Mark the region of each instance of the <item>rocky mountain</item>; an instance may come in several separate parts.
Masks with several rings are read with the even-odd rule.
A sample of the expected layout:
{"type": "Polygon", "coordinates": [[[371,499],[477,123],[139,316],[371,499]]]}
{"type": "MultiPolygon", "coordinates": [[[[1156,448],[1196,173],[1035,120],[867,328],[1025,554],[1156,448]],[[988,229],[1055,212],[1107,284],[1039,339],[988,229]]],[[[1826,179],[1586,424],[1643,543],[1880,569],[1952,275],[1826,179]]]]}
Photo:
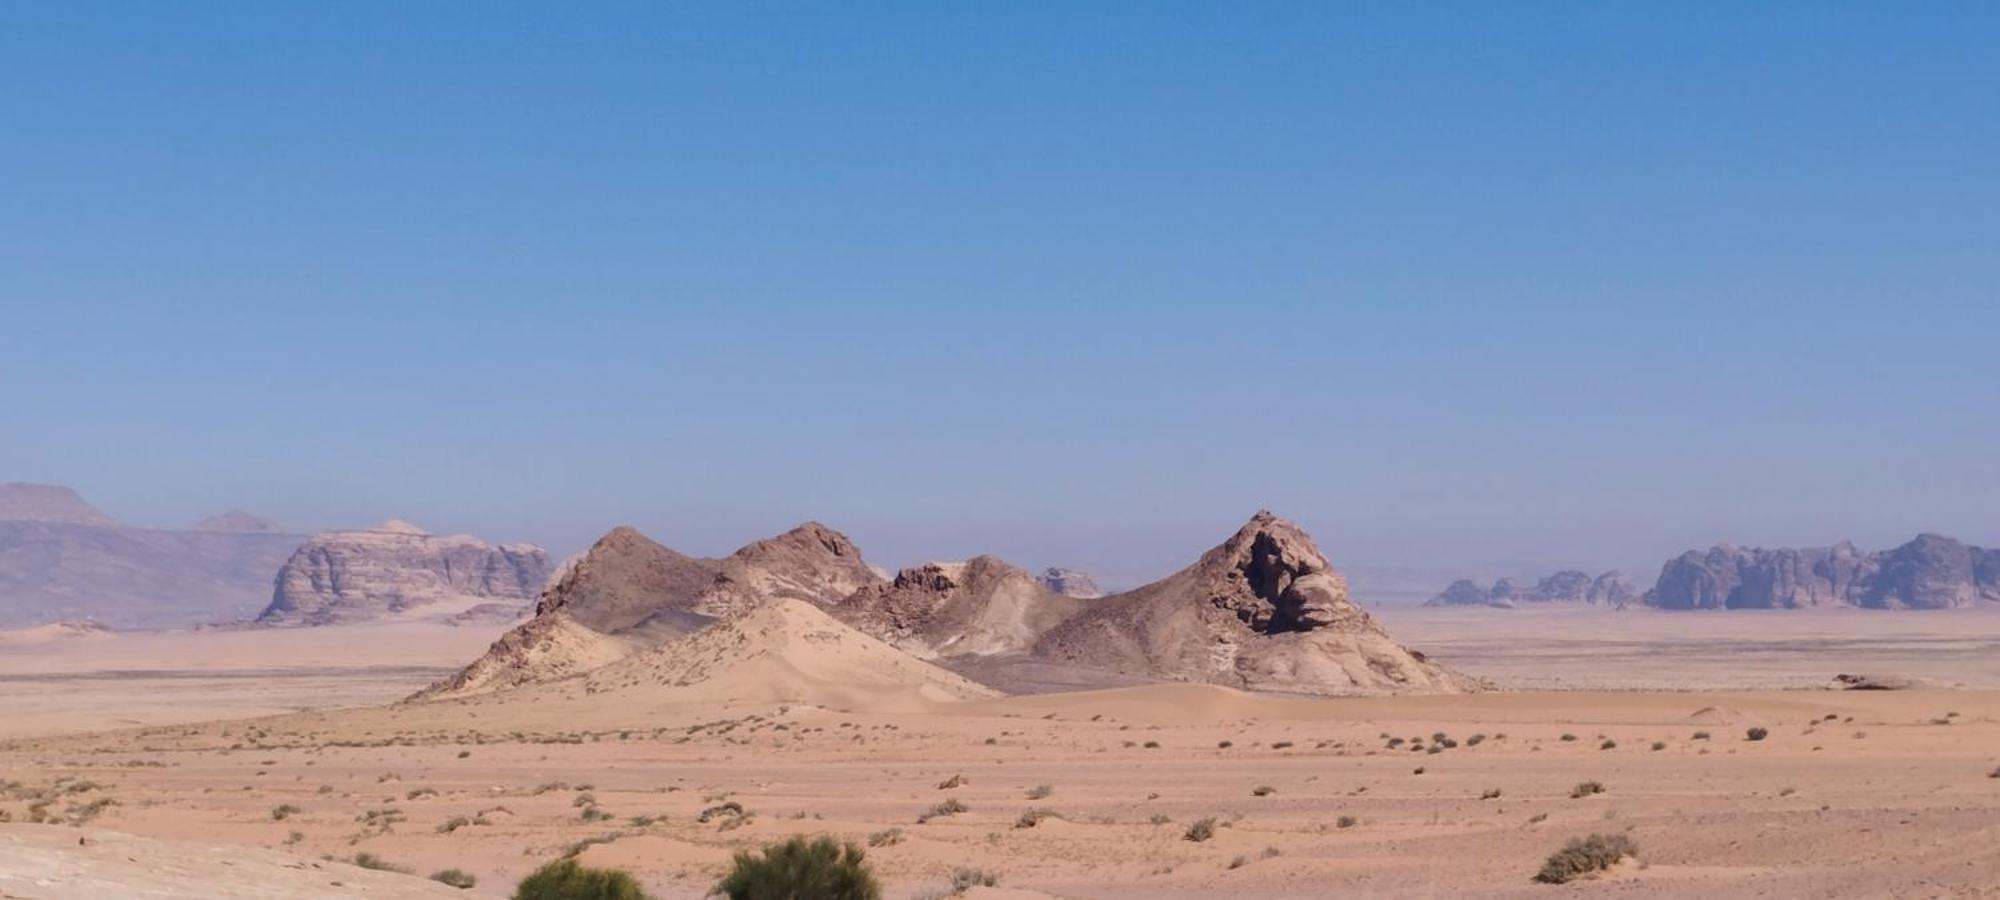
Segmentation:
{"type": "Polygon", "coordinates": [[[1058,594],[1077,599],[1095,599],[1105,596],[1104,592],[1087,573],[1072,569],[1049,567],[1036,577],[1043,587],[1058,594]]]}
{"type": "Polygon", "coordinates": [[[788,599],[829,608],[860,589],[884,583],[846,536],[817,522],[807,522],[782,534],[749,544],[721,560],[699,559],[674,552],[626,526],[612,530],[572,564],[542,596],[534,617],[507,633],[466,670],[418,694],[416,699],[459,697],[571,677],[700,630],[724,616],[742,614],[772,600],[788,599]]]}
{"type": "Polygon", "coordinates": [[[107,527],[122,527],[120,522],[90,505],[69,487],[15,482],[0,485],[0,521],[20,521],[107,527]]]}
{"type": "Polygon", "coordinates": [[[904,569],[889,583],[862,587],[831,609],[836,618],[920,658],[1026,652],[1041,635],[1084,608],[1084,601],[1049,589],[1046,580],[991,556],[980,556],[964,562],[930,564],[904,569]]]}
{"type": "Polygon", "coordinates": [[[70,488],[40,485],[0,484],[0,628],[27,626],[64,619],[87,619],[120,629],[168,627],[244,619],[255,614],[269,600],[272,575],[304,538],[288,534],[157,530],[127,527],[86,503],[70,488]]]}
{"type": "Polygon", "coordinates": [[[1563,570],[1540,579],[1530,586],[1512,578],[1503,578],[1489,586],[1466,579],[1456,581],[1424,604],[1435,607],[1462,606],[1482,606],[1498,608],[1515,608],[1522,605],[1553,604],[1590,605],[1620,608],[1633,602],[1638,596],[1637,589],[1618,571],[1607,571],[1594,578],[1582,570],[1563,570]]]}
{"type": "Polygon", "coordinates": [[[2000,602],[2000,551],[1980,549],[1940,535],[1924,534],[1894,549],[1867,554],[1846,541],[1828,548],[1792,549],[1741,548],[1724,544],[1705,551],[1688,551],[1664,565],[1655,587],[1642,598],[1646,605],[1664,609],[1788,609],[1822,607],[1858,607],[1882,609],[1944,609],[2000,602]]]}
{"type": "Polygon", "coordinates": [[[262,625],[319,625],[371,621],[420,614],[448,617],[491,601],[513,601],[522,608],[532,601],[549,576],[549,560],[543,548],[525,544],[492,545],[467,535],[435,536],[402,521],[392,520],[374,529],[328,532],[317,535],[298,548],[278,571],[269,604],[256,620],[262,625]]]}
{"type": "Polygon", "coordinates": [[[1207,682],[1249,689],[1319,694],[1419,691],[1448,692],[1478,689],[1478,681],[1444,668],[1395,643],[1368,614],[1349,599],[1345,583],[1306,534],[1294,524],[1262,510],[1231,537],[1176,574],[1134,590],[1095,601],[1039,639],[1031,651],[1042,662],[1161,680],[1207,682]]]}
{"type": "Polygon", "coordinates": [[[685,557],[624,528],[605,536],[545,594],[534,618],[510,631],[471,667],[412,698],[418,700],[464,697],[580,676],[591,691],[635,686],[648,681],[674,685],[709,679],[725,659],[690,669],[683,656],[696,646],[749,646],[728,634],[774,609],[787,608],[786,622],[827,616],[866,641],[848,642],[893,651],[881,664],[926,673],[928,659],[989,685],[1031,690],[1168,680],[1216,683],[1251,689],[1318,694],[1477,690],[1481,685],[1398,645],[1347,596],[1345,583],[1301,529],[1262,511],[1231,538],[1176,575],[1124,594],[1086,601],[1050,590],[1040,577],[992,557],[910,567],[886,582],[872,572],[850,540],[813,522],[715,561],[685,557]]]}
{"type": "Polygon", "coordinates": [[[231,510],[201,520],[192,526],[190,530],[202,532],[237,533],[258,533],[273,534],[284,533],[284,528],[272,520],[238,510],[231,510]]]}

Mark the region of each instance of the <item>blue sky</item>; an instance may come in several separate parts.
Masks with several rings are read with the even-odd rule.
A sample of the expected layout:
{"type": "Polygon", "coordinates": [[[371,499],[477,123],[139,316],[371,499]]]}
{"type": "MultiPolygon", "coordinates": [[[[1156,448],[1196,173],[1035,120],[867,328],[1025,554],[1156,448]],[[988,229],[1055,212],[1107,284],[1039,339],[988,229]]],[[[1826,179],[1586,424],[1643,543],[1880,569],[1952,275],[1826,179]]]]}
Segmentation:
{"type": "Polygon", "coordinates": [[[717,553],[810,516],[844,529],[887,564],[992,551],[1023,563],[1085,565],[1121,582],[1161,574],[1266,505],[1307,524],[1338,563],[1472,568],[1527,563],[1646,566],[1695,544],[1894,542],[1926,528],[2000,544],[2000,53],[2000,8],[1989,4],[936,4],[340,4],[0,3],[0,478],[68,483],[131,522],[168,525],[240,505],[309,529],[402,516],[432,526],[573,549],[621,521],[692,552],[717,553]]]}

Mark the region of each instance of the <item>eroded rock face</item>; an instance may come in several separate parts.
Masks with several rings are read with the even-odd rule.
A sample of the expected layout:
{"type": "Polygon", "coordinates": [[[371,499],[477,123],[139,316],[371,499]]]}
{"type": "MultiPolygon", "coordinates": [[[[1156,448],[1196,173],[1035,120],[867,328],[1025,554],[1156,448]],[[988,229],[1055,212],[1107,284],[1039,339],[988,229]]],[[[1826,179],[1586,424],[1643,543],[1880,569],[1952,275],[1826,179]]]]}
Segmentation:
{"type": "Polygon", "coordinates": [[[619,526],[598,540],[590,549],[565,568],[537,605],[537,615],[563,611],[583,626],[605,633],[617,633],[651,621],[700,615],[693,611],[702,593],[712,585],[721,565],[716,560],[691,558],[658,544],[629,526],[619,526]]]}
{"type": "Polygon", "coordinates": [[[536,596],[549,572],[547,553],[535,545],[491,545],[470,536],[432,536],[398,522],[394,529],[326,532],[300,546],[277,574],[270,604],[256,620],[265,625],[314,625],[370,621],[399,616],[428,606],[446,615],[454,615],[484,601],[507,600],[524,606],[536,596]]]}
{"type": "Polygon", "coordinates": [[[1942,609],[2000,602],[2000,567],[1987,563],[1992,552],[1928,533],[1892,550],[1864,554],[1848,542],[1827,548],[1769,550],[1719,545],[1707,551],[1690,551],[1668,562],[1643,602],[1662,609],[1784,609],[1845,606],[1891,609],[1942,609]]]}
{"type": "Polygon", "coordinates": [[[1048,567],[1037,578],[1044,587],[1056,593],[1078,599],[1094,599],[1102,597],[1105,593],[1088,574],[1077,570],[1057,567],[1048,567]]]}
{"type": "Polygon", "coordinates": [[[837,618],[900,649],[923,658],[972,655],[985,656],[1026,650],[1042,634],[1082,608],[1083,601],[1049,590],[1040,579],[993,556],[980,556],[964,562],[931,563],[904,569],[890,583],[860,588],[831,610],[837,618]]]}
{"type": "Polygon", "coordinates": [[[1478,681],[1444,669],[1392,641],[1363,609],[1349,599],[1345,583],[1302,529],[1262,510],[1239,531],[1187,569],[1136,590],[1095,601],[1036,641],[1034,655],[1051,663],[1162,679],[1218,683],[1253,689],[1309,693],[1364,693],[1390,691],[1456,691],[1478,689],[1478,681]]]}
{"type": "Polygon", "coordinates": [[[816,522],[808,522],[777,536],[751,543],[722,560],[715,580],[697,605],[697,611],[717,618],[738,613],[773,598],[797,599],[822,607],[831,606],[864,586],[880,583],[880,576],[863,560],[859,549],[846,535],[816,522]]]}
{"type": "Polygon", "coordinates": [[[238,510],[233,510],[205,518],[193,525],[191,530],[202,532],[246,534],[271,534],[284,533],[284,528],[275,521],[238,510]]]}

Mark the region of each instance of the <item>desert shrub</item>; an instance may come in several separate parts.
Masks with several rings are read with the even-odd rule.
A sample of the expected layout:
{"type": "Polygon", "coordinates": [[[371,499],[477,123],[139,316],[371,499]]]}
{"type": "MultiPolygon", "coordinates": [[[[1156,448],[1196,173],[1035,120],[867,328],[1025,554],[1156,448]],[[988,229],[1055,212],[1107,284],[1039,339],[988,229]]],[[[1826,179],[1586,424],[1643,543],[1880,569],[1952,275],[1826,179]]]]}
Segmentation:
{"type": "Polygon", "coordinates": [[[1746,739],[1749,741],[1761,741],[1767,738],[1769,732],[1766,728],[1759,726],[1749,728],[1746,732],[1746,739]]]}
{"type": "Polygon", "coordinates": [[[606,821],[614,818],[613,814],[607,812],[596,806],[587,806],[582,809],[578,816],[580,820],[586,822],[606,821]]]}
{"type": "Polygon", "coordinates": [[[890,846],[900,843],[904,838],[904,831],[898,827],[871,833],[867,838],[868,846],[875,848],[890,846]]]}
{"type": "Polygon", "coordinates": [[[1988,775],[1989,778],[2000,779],[2000,767],[1995,767],[1988,775]]]}
{"type": "Polygon", "coordinates": [[[1501,789],[1488,789],[1482,792],[1480,800],[1487,800],[1498,799],[1503,795],[1501,789]]]}
{"type": "Polygon", "coordinates": [[[719,804],[705,808],[698,816],[697,822],[706,823],[718,818],[728,817],[733,818],[739,818],[744,816],[748,813],[741,804],[734,801],[726,801],[719,804]]]}
{"type": "Polygon", "coordinates": [[[964,785],[968,782],[962,774],[955,774],[937,785],[937,790],[952,790],[964,785]]]}
{"type": "Polygon", "coordinates": [[[385,871],[406,874],[412,874],[412,870],[406,867],[391,863],[375,854],[364,851],[355,854],[350,861],[355,865],[361,868],[379,871],[385,871]]]}
{"type": "Polygon", "coordinates": [[[1264,797],[1275,793],[1275,787],[1268,785],[1260,785],[1252,789],[1252,795],[1258,797],[1264,797]]]}
{"type": "Polygon", "coordinates": [[[1183,834],[1184,840],[1195,842],[1204,842],[1213,838],[1216,824],[1215,817],[1204,817],[1190,824],[1183,834]]]}
{"type": "Polygon", "coordinates": [[[921,824],[936,818],[946,817],[969,811],[969,807],[957,798],[950,798],[934,805],[918,817],[917,822],[921,824]]]}
{"type": "Polygon", "coordinates": [[[1233,742],[1229,740],[1220,740],[1217,745],[1217,749],[1228,749],[1233,747],[1233,742]]]}
{"type": "Polygon", "coordinates": [[[1341,815],[1336,821],[1336,827],[1343,829],[1351,828],[1358,824],[1358,819],[1351,815],[1341,815]]]}
{"type": "Polygon", "coordinates": [[[1711,739],[1711,734],[1707,731],[1697,731],[1693,733],[1692,738],[1694,740],[1706,741],[1711,739]]]}
{"type": "Polygon", "coordinates": [[[1573,787],[1570,796],[1573,800],[1604,793],[1606,789],[1600,782],[1593,780],[1579,783],[1573,787]]]}
{"type": "Polygon", "coordinates": [[[1600,745],[1600,750],[1611,750],[1617,747],[1616,741],[1611,739],[1605,739],[1600,745]]]}
{"type": "Polygon", "coordinates": [[[949,893],[955,895],[964,893],[973,887],[997,887],[1000,880],[997,874],[985,870],[963,867],[954,870],[949,893]]]}
{"type": "Polygon", "coordinates": [[[477,883],[477,878],[471,874],[456,868],[451,868],[436,872],[429,876],[431,880],[439,882],[451,887],[462,889],[469,889],[475,887],[477,883]]]}
{"type": "Polygon", "coordinates": [[[1560,736],[1560,740],[1564,742],[1573,742],[1578,739],[1576,735],[1568,733],[1566,733],[1560,736]]]}
{"type": "Polygon", "coordinates": [[[1143,748],[1148,749],[1159,749],[1161,746],[1158,741],[1150,740],[1143,743],[1143,748]]]}
{"type": "Polygon", "coordinates": [[[1278,750],[1288,749],[1294,747],[1294,742],[1286,740],[1287,741],[1278,741],[1271,744],[1271,749],[1278,750]]]}
{"type": "Polygon", "coordinates": [[[512,900],[651,900],[634,876],[621,870],[586,867],[571,859],[561,859],[546,864],[519,882],[512,900]]]}
{"type": "Polygon", "coordinates": [[[880,886],[866,863],[864,852],[857,846],[824,837],[809,840],[801,836],[768,846],[759,854],[743,851],[735,854],[731,871],[718,882],[712,893],[736,900],[791,900],[795,898],[823,898],[827,900],[877,900],[881,895],[880,886]]]}
{"type": "Polygon", "coordinates": [[[1584,838],[1573,839],[1547,859],[1535,878],[1539,883],[1562,884],[1583,876],[1609,869],[1623,858],[1636,855],[1637,847],[1627,836],[1594,834],[1584,838]]]}
{"type": "MultiPolygon", "coordinates": [[[[1172,821],[1170,817],[1165,814],[1160,814],[1156,813],[1149,817],[1149,824],[1156,826],[1170,823],[1172,821]]],[[[1993,777],[2000,777],[1999,773],[1993,777]]],[[[2000,770],[1995,771],[2000,773],[2000,770]]]]}
{"type": "Polygon", "coordinates": [[[1486,735],[1482,733],[1476,733],[1469,736],[1465,742],[1466,746],[1471,747],[1476,747],[1486,739],[1486,735]]]}
{"type": "Polygon", "coordinates": [[[1048,784],[1040,784],[1028,791],[1026,795],[1027,799],[1034,800],[1044,799],[1050,796],[1054,793],[1054,789],[1052,785],[1048,784]]]}
{"type": "Polygon", "coordinates": [[[1044,819],[1061,817],[1054,810],[1043,808],[1032,808],[1023,812],[1014,824],[1017,829],[1035,827],[1044,819]]]}
{"type": "Polygon", "coordinates": [[[282,821],[303,811],[300,807],[287,803],[273,808],[270,812],[271,819],[275,821],[282,821]]]}

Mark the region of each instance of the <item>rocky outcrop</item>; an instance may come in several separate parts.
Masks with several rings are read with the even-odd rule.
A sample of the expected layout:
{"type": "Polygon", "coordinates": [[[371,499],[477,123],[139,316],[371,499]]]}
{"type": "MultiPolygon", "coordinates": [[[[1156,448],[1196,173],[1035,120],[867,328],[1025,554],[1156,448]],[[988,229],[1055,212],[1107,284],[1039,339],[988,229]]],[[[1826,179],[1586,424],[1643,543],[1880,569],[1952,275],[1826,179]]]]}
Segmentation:
{"type": "Polygon", "coordinates": [[[1960,608],[1986,603],[2000,603],[2000,560],[1995,553],[1934,534],[1924,534],[1892,550],[1865,553],[1846,542],[1827,548],[1770,550],[1719,545],[1706,551],[1690,551],[1668,562],[1642,602],[1661,609],[1793,609],[1823,607],[1859,607],[1883,609],[1931,609],[1960,608]]]}
{"type": "Polygon", "coordinates": [[[1031,650],[1041,661],[1155,679],[1215,683],[1250,689],[1318,694],[1418,691],[1446,692],[1478,689],[1478,681],[1443,668],[1396,644],[1367,613],[1349,599],[1345,583],[1306,534],[1292,523],[1262,510],[1231,537],[1183,571],[1135,590],[1096,601],[1040,638],[1031,650]]]}
{"type": "Polygon", "coordinates": [[[1048,567],[1036,578],[1044,587],[1052,592],[1076,599],[1095,599],[1105,596],[1104,592],[1087,573],[1067,568],[1048,567]]]}
{"type": "Polygon", "coordinates": [[[649,624],[668,625],[681,632],[710,619],[694,610],[721,570],[719,561],[685,556],[653,541],[627,525],[611,530],[564,570],[542,597],[535,614],[565,613],[582,626],[610,635],[649,624]]]}
{"type": "Polygon", "coordinates": [[[495,546],[467,535],[436,536],[394,519],[375,529],[318,534],[298,549],[277,573],[270,603],[256,621],[265,625],[317,625],[373,621],[422,613],[449,617],[489,601],[513,601],[524,607],[533,600],[549,573],[549,559],[540,547],[522,544],[495,546]]]}
{"type": "Polygon", "coordinates": [[[534,617],[507,633],[465,671],[414,696],[417,701],[462,696],[571,677],[640,651],[695,633],[724,617],[740,615],[779,598],[828,608],[860,589],[884,583],[845,534],[810,521],[775,537],[753,542],[720,561],[688,557],[663,546],[628,527],[616,528],[568,565],[540,599],[534,617]]]}
{"type": "Polygon", "coordinates": [[[741,612],[772,598],[796,599],[823,607],[833,605],[864,586],[880,583],[881,577],[864,561],[858,548],[843,534],[816,522],[807,522],[780,535],[748,544],[720,562],[718,575],[694,606],[696,612],[718,617],[741,612]]]}
{"type": "Polygon", "coordinates": [[[121,523],[87,503],[70,487],[16,482],[0,484],[0,521],[28,521],[102,527],[120,527],[121,523]]]}
{"type": "Polygon", "coordinates": [[[1508,608],[1539,604],[1565,604],[1622,607],[1631,602],[1638,593],[1620,572],[1610,571],[1594,577],[1580,570],[1563,570],[1538,580],[1532,585],[1525,585],[1513,578],[1503,578],[1489,587],[1467,579],[1456,580],[1442,592],[1426,602],[1427,606],[1481,606],[1508,608]]]}
{"type": "Polygon", "coordinates": [[[992,556],[980,556],[964,562],[935,563],[904,569],[892,582],[861,588],[832,608],[833,615],[862,631],[923,659],[967,655],[985,656],[1026,650],[1044,633],[1083,608],[1083,601],[1048,589],[1043,580],[992,556]]]}

